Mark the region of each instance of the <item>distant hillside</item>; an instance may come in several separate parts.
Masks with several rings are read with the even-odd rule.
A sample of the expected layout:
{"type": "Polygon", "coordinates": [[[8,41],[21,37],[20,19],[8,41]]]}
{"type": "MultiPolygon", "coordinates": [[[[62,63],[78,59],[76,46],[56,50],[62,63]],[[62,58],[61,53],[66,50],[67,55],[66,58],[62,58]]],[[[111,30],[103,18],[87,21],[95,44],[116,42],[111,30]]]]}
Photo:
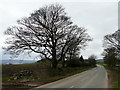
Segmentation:
{"type": "Polygon", "coordinates": [[[0,62],[0,64],[20,64],[29,63],[33,63],[37,61],[31,60],[2,60],[2,62],[0,62]]]}
{"type": "Polygon", "coordinates": [[[95,61],[97,61],[97,63],[104,63],[104,60],[103,59],[99,59],[95,61]]]}

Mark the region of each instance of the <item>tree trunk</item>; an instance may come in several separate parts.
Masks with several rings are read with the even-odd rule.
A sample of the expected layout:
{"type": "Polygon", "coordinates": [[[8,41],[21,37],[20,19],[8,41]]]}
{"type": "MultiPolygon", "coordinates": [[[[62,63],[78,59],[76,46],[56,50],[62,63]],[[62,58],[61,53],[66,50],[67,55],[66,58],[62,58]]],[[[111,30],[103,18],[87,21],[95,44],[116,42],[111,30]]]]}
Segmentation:
{"type": "Polygon", "coordinates": [[[55,68],[53,69],[57,68],[58,62],[57,61],[53,61],[52,64],[52,68],[55,68]]]}
{"type": "Polygon", "coordinates": [[[65,67],[65,56],[63,54],[62,59],[62,67],[65,67]]]}
{"type": "Polygon", "coordinates": [[[54,46],[52,56],[52,68],[57,68],[58,63],[56,55],[56,50],[54,46]]]}
{"type": "Polygon", "coordinates": [[[65,67],[65,61],[62,62],[62,67],[65,67]]]}

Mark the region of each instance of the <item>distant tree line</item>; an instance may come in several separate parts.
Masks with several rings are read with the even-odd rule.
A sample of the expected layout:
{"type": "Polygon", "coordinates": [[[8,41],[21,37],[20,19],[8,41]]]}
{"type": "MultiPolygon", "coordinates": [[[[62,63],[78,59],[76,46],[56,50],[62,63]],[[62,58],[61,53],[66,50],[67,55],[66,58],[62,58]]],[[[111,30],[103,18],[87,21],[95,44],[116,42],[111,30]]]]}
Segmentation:
{"type": "MultiPolygon", "coordinates": [[[[67,60],[64,61],[64,65],[63,62],[58,63],[61,65],[62,63],[62,67],[79,67],[90,66],[95,67],[96,65],[96,56],[95,55],[91,55],[91,56],[87,58],[89,59],[84,59],[82,55],[80,56],[82,57],[78,57],[78,56],[71,59],[67,60]]],[[[48,62],[48,60],[46,59],[42,59],[40,60],[39,60],[35,63],[39,63],[48,62]]]]}
{"type": "Polygon", "coordinates": [[[86,46],[88,42],[92,40],[91,38],[86,31],[86,29],[74,24],[73,23],[70,18],[71,17],[68,17],[62,6],[58,4],[50,4],[52,5],[45,6],[40,8],[32,13],[31,13],[29,17],[22,18],[22,19],[17,21],[19,25],[10,27],[4,33],[10,37],[6,40],[6,44],[8,44],[8,46],[3,48],[10,54],[16,56],[20,55],[22,53],[26,52],[29,54],[33,52],[39,54],[40,57],[44,59],[44,58],[50,61],[52,65],[53,68],[56,68],[59,62],[62,62],[63,66],[64,66],[66,60],[73,60],[75,56],[79,54],[81,49],[85,47],[86,46]]]}
{"type": "Polygon", "coordinates": [[[117,30],[117,31],[112,34],[111,34],[104,36],[104,46],[105,48],[103,53],[102,54],[104,57],[104,62],[109,66],[116,66],[116,64],[120,64],[120,30],[117,30]]]}
{"type": "Polygon", "coordinates": [[[91,56],[87,58],[89,59],[84,59],[82,55],[80,56],[82,57],[75,57],[66,61],[66,66],[71,67],[76,67],[89,66],[95,67],[96,65],[96,56],[95,55],[91,55],[91,56]]]}

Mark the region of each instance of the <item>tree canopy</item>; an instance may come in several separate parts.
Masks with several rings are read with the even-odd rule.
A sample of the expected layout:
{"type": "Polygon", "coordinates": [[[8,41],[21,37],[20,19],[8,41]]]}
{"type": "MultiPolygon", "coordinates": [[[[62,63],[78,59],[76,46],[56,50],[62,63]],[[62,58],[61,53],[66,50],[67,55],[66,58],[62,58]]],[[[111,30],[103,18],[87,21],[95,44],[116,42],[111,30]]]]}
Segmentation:
{"type": "Polygon", "coordinates": [[[112,48],[108,48],[104,49],[103,56],[104,54],[104,63],[105,63],[109,66],[115,66],[117,62],[116,54],[117,56],[117,54],[114,47],[110,47],[112,48]]]}
{"type": "Polygon", "coordinates": [[[109,35],[104,36],[104,46],[109,47],[115,47],[117,52],[120,52],[120,29],[118,30],[112,34],[107,34],[109,35]]]}
{"type": "Polygon", "coordinates": [[[52,5],[45,6],[40,8],[32,13],[29,17],[25,17],[20,20],[17,21],[18,25],[16,26],[9,27],[4,33],[10,36],[9,39],[5,40],[8,45],[9,46],[5,48],[6,51],[13,55],[13,54],[17,56],[24,52],[32,53],[33,52],[38,53],[41,58],[45,58],[51,61],[53,67],[56,68],[59,61],[65,60],[65,58],[72,55],[76,52],[77,52],[81,49],[87,45],[87,42],[92,40],[90,36],[86,33],[86,29],[74,24],[73,23],[70,18],[67,15],[64,8],[63,9],[62,5],[56,4],[50,4],[52,5]],[[75,52],[72,52],[73,51],[75,52]],[[70,52],[72,53],[69,53],[70,52]]]}
{"type": "Polygon", "coordinates": [[[109,34],[105,36],[104,37],[104,47],[105,47],[104,51],[102,55],[104,56],[105,63],[106,63],[110,66],[115,66],[117,62],[118,59],[119,61],[120,57],[120,30],[115,31],[113,34],[109,34]]]}

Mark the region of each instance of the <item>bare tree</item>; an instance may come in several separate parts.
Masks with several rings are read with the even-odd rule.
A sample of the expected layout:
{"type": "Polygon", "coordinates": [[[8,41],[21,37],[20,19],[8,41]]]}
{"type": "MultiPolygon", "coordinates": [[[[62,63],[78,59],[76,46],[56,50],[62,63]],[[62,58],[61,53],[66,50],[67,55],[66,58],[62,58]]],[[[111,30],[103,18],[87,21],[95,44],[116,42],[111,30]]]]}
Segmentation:
{"type": "MultiPolygon", "coordinates": [[[[109,35],[104,36],[104,46],[106,49],[105,48],[103,53],[107,52],[108,54],[103,55],[105,56],[105,59],[106,59],[106,57],[108,58],[109,57],[111,58],[111,56],[113,56],[114,59],[117,60],[115,59],[117,56],[118,60],[120,59],[120,29],[115,32],[113,34],[109,34],[109,35]],[[112,54],[111,51],[116,53],[116,54],[110,56],[107,56],[111,54],[112,54]],[[106,50],[108,50],[106,51],[106,50]],[[108,51],[110,51],[108,52],[108,51]],[[111,51],[110,50],[111,50],[111,51]],[[113,50],[113,51],[112,50],[113,50]],[[106,56],[105,55],[106,55],[106,56]],[[115,56],[114,56],[115,55],[115,56]]],[[[116,61],[113,61],[113,64],[114,62],[116,63],[116,61]]],[[[111,59],[109,59],[110,61],[112,61],[111,59]]],[[[108,60],[107,60],[108,61],[108,60]]]]}
{"type": "Polygon", "coordinates": [[[91,55],[88,59],[90,65],[92,66],[96,66],[96,58],[98,58],[94,55],[91,55]]]}
{"type": "Polygon", "coordinates": [[[92,41],[91,40],[90,36],[86,33],[86,29],[78,27],[77,25],[73,25],[72,20],[71,22],[70,17],[67,16],[64,10],[61,5],[57,4],[51,4],[51,5],[43,7],[38,10],[37,10],[28,17],[23,18],[20,20],[18,20],[18,25],[7,29],[5,33],[6,34],[11,36],[11,38],[7,39],[6,43],[10,45],[4,49],[10,53],[11,54],[18,55],[26,51],[29,53],[33,52],[37,53],[43,58],[45,58],[51,61],[53,69],[54,68],[56,68],[59,61],[64,60],[67,52],[68,52],[69,49],[73,49],[75,45],[76,46],[80,48],[86,46],[88,41],[92,41]]]}
{"type": "Polygon", "coordinates": [[[104,62],[109,66],[115,66],[117,62],[117,59],[116,54],[117,56],[116,49],[113,47],[108,48],[104,49],[104,52],[102,54],[104,57],[104,62]]]}
{"type": "Polygon", "coordinates": [[[117,30],[115,33],[107,35],[104,37],[104,46],[109,47],[115,47],[118,52],[120,52],[120,30],[117,30]]]}
{"type": "Polygon", "coordinates": [[[63,46],[60,46],[61,48],[60,52],[61,51],[60,55],[61,55],[59,60],[62,61],[63,61],[63,66],[64,64],[65,58],[66,56],[68,60],[69,58],[69,60],[74,58],[75,56],[79,54],[81,49],[85,47],[87,44],[87,42],[92,40],[88,34],[86,33],[86,29],[82,28],[80,28],[76,25],[72,26],[71,25],[71,29],[70,32],[66,35],[67,37],[62,40],[63,45],[62,43],[61,45],[63,46]],[[64,40],[66,42],[63,43],[64,40]]]}

